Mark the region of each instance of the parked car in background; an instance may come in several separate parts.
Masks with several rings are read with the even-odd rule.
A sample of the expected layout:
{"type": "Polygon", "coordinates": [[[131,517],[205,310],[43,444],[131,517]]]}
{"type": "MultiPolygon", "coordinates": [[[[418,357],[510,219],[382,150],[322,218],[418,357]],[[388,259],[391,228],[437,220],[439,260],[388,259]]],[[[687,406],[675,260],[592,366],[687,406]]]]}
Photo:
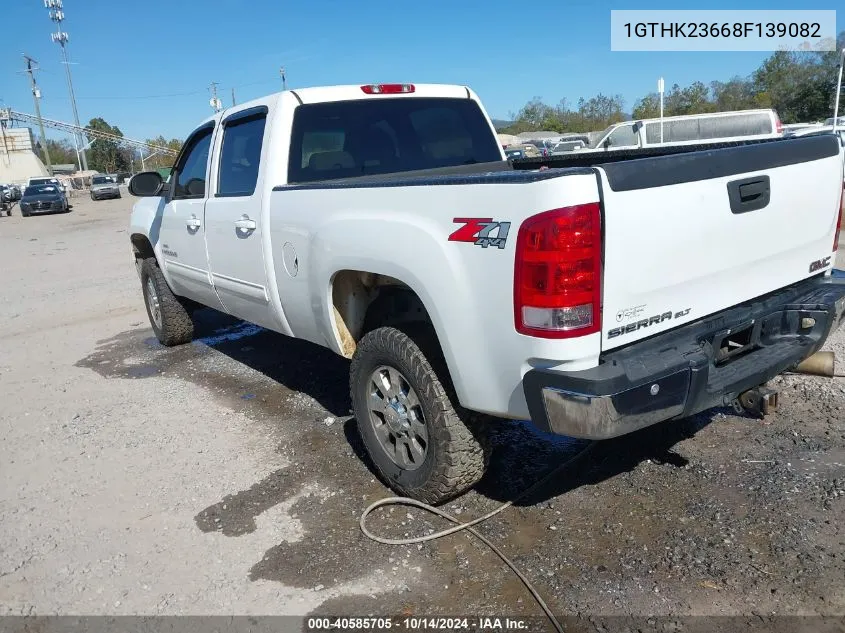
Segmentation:
{"type": "Polygon", "coordinates": [[[57,178],[53,177],[30,177],[27,183],[27,187],[39,185],[52,184],[61,187],[61,184],[57,178]]]}
{"type": "Polygon", "coordinates": [[[531,140],[526,142],[527,145],[532,145],[538,149],[539,155],[545,157],[550,155],[551,141],[544,140],[540,139],[541,140],[531,140]]]}
{"type": "Polygon", "coordinates": [[[34,214],[52,213],[59,212],[69,212],[69,204],[67,198],[61,185],[52,184],[44,184],[28,186],[23,193],[20,203],[20,208],[22,217],[27,217],[34,214]]]}
{"type": "MultiPolygon", "coordinates": [[[[825,126],[831,126],[831,128],[834,124],[834,117],[833,117],[826,119],[824,123],[825,126]]],[[[845,117],[840,116],[839,118],[838,116],[837,126],[845,126],[845,117]]]]}
{"type": "Polygon", "coordinates": [[[92,200],[98,200],[114,198],[121,198],[121,193],[115,176],[99,174],[92,177],[90,192],[90,196],[92,200]]]}
{"type": "Polygon", "coordinates": [[[514,159],[539,157],[542,155],[536,145],[525,143],[527,144],[515,145],[510,146],[504,150],[507,159],[514,159]]]}
{"type": "MultiPolygon", "coordinates": [[[[782,137],[783,127],[776,112],[771,109],[763,109],[667,117],[663,118],[663,137],[662,144],[685,145],[733,140],[749,140],[782,137]]],[[[596,142],[590,145],[590,149],[605,150],[626,149],[661,145],[661,119],[644,119],[636,121],[627,121],[609,126],[599,136],[596,142]]]]}
{"type": "Polygon", "coordinates": [[[12,212],[12,208],[13,204],[11,191],[9,187],[5,185],[0,185],[0,216],[4,210],[7,214],[7,216],[10,216],[12,212]]]}
{"type": "Polygon", "coordinates": [[[581,140],[577,140],[573,141],[563,141],[558,143],[551,148],[550,155],[558,155],[579,150],[585,147],[587,145],[581,140]]]}
{"type": "Polygon", "coordinates": [[[11,201],[17,201],[21,199],[22,194],[20,186],[15,184],[8,184],[2,185],[8,189],[11,201]]]}

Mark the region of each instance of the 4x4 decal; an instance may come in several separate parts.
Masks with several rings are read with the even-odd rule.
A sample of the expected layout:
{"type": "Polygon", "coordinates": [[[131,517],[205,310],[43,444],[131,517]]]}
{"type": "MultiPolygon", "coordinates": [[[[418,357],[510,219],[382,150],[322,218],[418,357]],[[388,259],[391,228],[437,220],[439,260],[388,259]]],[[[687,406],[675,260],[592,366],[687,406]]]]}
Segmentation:
{"type": "Polygon", "coordinates": [[[449,241],[468,242],[486,248],[490,245],[504,250],[511,222],[500,222],[494,221],[490,218],[454,218],[452,222],[464,224],[449,236],[449,241]],[[496,236],[491,238],[491,233],[496,229],[496,236]]]}

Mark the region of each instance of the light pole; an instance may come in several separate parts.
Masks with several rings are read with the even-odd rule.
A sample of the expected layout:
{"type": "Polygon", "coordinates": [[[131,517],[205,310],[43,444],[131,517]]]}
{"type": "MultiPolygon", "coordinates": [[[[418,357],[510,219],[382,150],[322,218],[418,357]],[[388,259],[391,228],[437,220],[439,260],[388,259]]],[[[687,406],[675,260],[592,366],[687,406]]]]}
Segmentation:
{"type": "Polygon", "coordinates": [[[838,127],[839,115],[840,98],[843,80],[843,67],[845,67],[845,48],[843,48],[841,52],[837,80],[834,109],[833,130],[835,134],[838,127]]]}
{"type": "Polygon", "coordinates": [[[664,80],[661,76],[658,81],[658,87],[660,107],[660,143],[664,143],[664,129],[663,125],[664,111],[664,95],[665,87],[664,80]]]}
{"type": "MultiPolygon", "coordinates": [[[[62,0],[44,0],[45,8],[50,10],[50,19],[57,23],[57,31],[51,34],[52,41],[57,43],[61,46],[63,64],[65,65],[67,82],[70,96],[75,125],[79,128],[80,124],[77,109],[71,76],[70,63],[68,58],[66,46],[69,39],[68,33],[62,31],[62,22],[64,19],[63,4],[62,0]]],[[[84,147],[79,152],[81,163],[80,168],[84,171],[88,170],[87,158],[84,147]]],[[[85,145],[85,141],[84,134],[80,133],[74,132],[74,142],[77,147],[85,145]],[[82,143],[80,143],[77,134],[82,137],[82,143]]]]}

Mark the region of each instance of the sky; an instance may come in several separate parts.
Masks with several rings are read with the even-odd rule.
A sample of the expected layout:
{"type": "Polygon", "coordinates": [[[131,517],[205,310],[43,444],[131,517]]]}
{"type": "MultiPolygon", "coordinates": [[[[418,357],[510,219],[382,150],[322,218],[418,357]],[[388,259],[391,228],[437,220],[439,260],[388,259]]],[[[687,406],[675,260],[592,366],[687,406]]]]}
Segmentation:
{"type": "MultiPolygon", "coordinates": [[[[564,98],[571,104],[599,93],[623,95],[628,113],[638,98],[656,90],[657,77],[664,76],[667,87],[749,75],[769,53],[759,52],[610,52],[610,10],[692,8],[696,6],[669,1],[605,2],[598,0],[559,0],[555,2],[517,2],[513,0],[356,0],[239,0],[146,0],[134,4],[101,0],[64,0],[64,29],[70,36],[68,50],[81,123],[100,116],[131,138],[184,137],[194,125],[211,114],[209,85],[216,81],[223,104],[230,105],[232,87],[238,103],[281,90],[280,66],[286,66],[288,88],[385,82],[453,83],[468,85],[476,91],[492,117],[506,119],[535,95],[554,105],[564,98]]],[[[0,106],[30,113],[35,111],[21,53],[34,57],[42,68],[36,75],[42,94],[42,116],[72,123],[73,118],[59,45],[52,42],[49,33],[55,29],[42,0],[4,0],[0,41],[0,106]]],[[[698,5],[703,9],[836,9],[840,1],[804,2],[777,0],[748,2],[709,0],[698,5]]],[[[837,33],[845,28],[845,9],[837,14],[837,33]]],[[[61,133],[48,131],[48,136],[61,139],[61,133]]]]}

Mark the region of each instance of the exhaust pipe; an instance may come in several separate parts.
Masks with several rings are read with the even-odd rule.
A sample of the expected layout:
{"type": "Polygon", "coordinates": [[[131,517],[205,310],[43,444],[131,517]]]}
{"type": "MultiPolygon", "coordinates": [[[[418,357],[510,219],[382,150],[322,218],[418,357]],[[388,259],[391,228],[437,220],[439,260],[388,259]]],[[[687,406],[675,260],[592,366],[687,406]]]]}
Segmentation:
{"type": "Polygon", "coordinates": [[[792,371],[795,373],[819,376],[828,377],[834,377],[835,373],[835,357],[834,352],[828,351],[821,351],[810,356],[796,366],[792,371]]]}

